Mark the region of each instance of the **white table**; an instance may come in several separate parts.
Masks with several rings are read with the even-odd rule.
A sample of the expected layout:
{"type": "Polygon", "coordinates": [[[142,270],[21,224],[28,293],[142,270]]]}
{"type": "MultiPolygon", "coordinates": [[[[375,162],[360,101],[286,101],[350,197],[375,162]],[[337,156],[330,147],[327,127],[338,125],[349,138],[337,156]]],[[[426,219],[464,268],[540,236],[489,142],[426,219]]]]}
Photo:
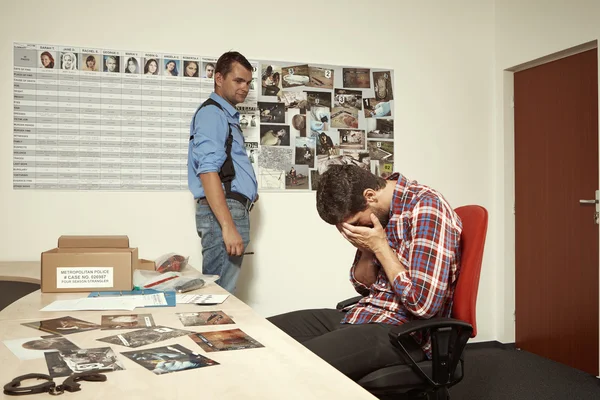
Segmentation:
{"type": "MultiPolygon", "coordinates": [[[[95,330],[67,335],[69,339],[81,348],[112,347],[124,366],[126,370],[107,372],[107,383],[81,382],[82,392],[64,393],[64,397],[77,396],[83,399],[107,399],[123,397],[129,399],[182,399],[193,398],[216,399],[375,399],[373,396],[256,313],[244,303],[232,295],[220,306],[204,306],[181,304],[176,307],[138,308],[133,311],[86,311],[59,313],[38,311],[44,306],[57,299],[84,297],[88,293],[44,294],[37,291],[24,297],[0,312],[0,341],[45,335],[42,331],[21,325],[21,323],[54,318],[67,315],[100,324],[101,315],[141,313],[152,313],[155,324],[197,332],[239,328],[266,347],[262,348],[216,352],[205,352],[187,336],[147,345],[138,349],[150,348],[174,344],[179,344],[220,363],[218,365],[160,375],[156,375],[119,353],[134,349],[95,340],[128,330],[95,330]],[[177,316],[176,312],[207,311],[222,310],[234,319],[235,325],[184,327],[177,316]]],[[[21,361],[2,343],[0,347],[0,382],[2,386],[17,376],[29,373],[49,373],[44,358],[33,360],[21,361]]],[[[39,278],[39,263],[16,263],[0,262],[0,280],[8,280],[32,282],[39,278]]],[[[226,292],[216,284],[209,284],[205,287],[192,293],[205,293],[218,294],[226,292]]],[[[55,378],[55,382],[61,383],[65,378],[55,378]]],[[[35,398],[47,398],[43,393],[35,398]]],[[[3,398],[15,398],[3,394],[3,398]]],[[[34,384],[31,380],[24,385],[34,384]]]]}

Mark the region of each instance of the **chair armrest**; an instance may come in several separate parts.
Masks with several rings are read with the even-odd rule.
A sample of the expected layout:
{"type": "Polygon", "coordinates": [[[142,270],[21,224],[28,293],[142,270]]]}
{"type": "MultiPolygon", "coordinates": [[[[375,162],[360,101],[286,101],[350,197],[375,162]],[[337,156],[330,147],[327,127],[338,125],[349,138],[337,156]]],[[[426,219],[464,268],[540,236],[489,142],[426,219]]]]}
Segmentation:
{"type": "Polygon", "coordinates": [[[336,309],[341,311],[359,302],[363,297],[364,296],[357,296],[345,300],[338,303],[336,307],[336,309]]]}
{"type": "Polygon", "coordinates": [[[394,341],[399,339],[399,338],[409,334],[427,329],[450,328],[461,328],[472,331],[473,327],[469,324],[463,321],[451,318],[431,318],[433,319],[413,320],[398,326],[394,326],[388,333],[390,340],[394,341]]]}

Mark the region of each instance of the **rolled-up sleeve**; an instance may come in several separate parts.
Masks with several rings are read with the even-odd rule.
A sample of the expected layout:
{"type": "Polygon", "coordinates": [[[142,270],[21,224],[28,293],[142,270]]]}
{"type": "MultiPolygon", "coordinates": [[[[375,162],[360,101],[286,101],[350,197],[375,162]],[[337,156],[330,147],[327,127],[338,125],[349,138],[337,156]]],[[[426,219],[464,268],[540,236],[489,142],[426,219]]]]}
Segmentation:
{"type": "Polygon", "coordinates": [[[214,106],[208,106],[199,110],[196,117],[192,122],[191,129],[193,137],[192,142],[192,150],[193,168],[195,175],[211,172],[219,172],[226,158],[225,145],[229,130],[228,123],[223,112],[214,106]]]}

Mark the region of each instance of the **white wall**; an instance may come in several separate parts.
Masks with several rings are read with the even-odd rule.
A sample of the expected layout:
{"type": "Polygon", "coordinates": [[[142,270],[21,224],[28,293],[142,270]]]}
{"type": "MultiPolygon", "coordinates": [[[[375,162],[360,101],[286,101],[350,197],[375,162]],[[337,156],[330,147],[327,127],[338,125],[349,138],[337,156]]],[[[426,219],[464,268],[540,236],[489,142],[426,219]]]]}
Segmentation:
{"type": "MultiPolygon", "coordinates": [[[[371,3],[360,0],[304,0],[299,2],[247,1],[233,0],[223,3],[213,1],[169,2],[155,0],[135,1],[17,1],[0,5],[0,54],[11,60],[13,41],[124,49],[218,55],[230,49],[237,49],[250,58],[389,68],[395,69],[396,170],[442,191],[454,206],[477,203],[486,206],[494,216],[493,176],[494,27],[493,1],[416,2],[387,0],[371,3]]],[[[0,190],[1,205],[0,260],[37,260],[41,251],[53,247],[60,234],[127,234],[144,258],[151,258],[174,250],[191,256],[191,263],[201,266],[201,250],[194,223],[194,204],[189,193],[141,193],[12,191],[12,64],[4,61],[0,66],[0,190]]],[[[256,254],[245,259],[238,295],[264,316],[305,307],[333,307],[338,300],[354,295],[347,278],[354,251],[333,228],[321,222],[316,212],[314,194],[263,194],[252,216],[252,250],[256,254]]],[[[479,341],[496,339],[498,257],[496,227],[497,219],[492,220],[482,275],[478,305],[479,341]]]]}
{"type": "Polygon", "coordinates": [[[494,151],[494,165],[491,176],[494,180],[494,190],[495,194],[494,209],[498,210],[493,223],[497,230],[498,241],[496,247],[498,253],[495,259],[498,287],[498,340],[505,342],[514,342],[515,338],[514,312],[515,304],[514,216],[512,211],[514,202],[514,136],[513,113],[510,103],[510,97],[512,93],[512,74],[503,70],[598,39],[600,35],[600,2],[593,0],[529,0],[525,1],[511,0],[496,1],[495,10],[495,93],[496,133],[491,144],[494,151]]]}

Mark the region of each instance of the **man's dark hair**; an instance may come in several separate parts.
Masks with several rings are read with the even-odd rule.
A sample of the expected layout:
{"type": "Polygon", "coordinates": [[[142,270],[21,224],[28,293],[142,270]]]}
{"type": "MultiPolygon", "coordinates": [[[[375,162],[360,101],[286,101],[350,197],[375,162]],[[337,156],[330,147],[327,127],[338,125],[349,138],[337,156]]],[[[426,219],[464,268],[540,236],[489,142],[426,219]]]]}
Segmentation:
{"type": "Polygon", "coordinates": [[[317,191],[317,210],[321,218],[326,222],[333,225],[341,223],[349,217],[359,212],[364,211],[367,207],[367,203],[363,193],[366,189],[372,189],[377,191],[386,187],[386,180],[373,174],[369,171],[355,165],[332,165],[327,170],[319,179],[317,191]]]}
{"type": "Polygon", "coordinates": [[[228,73],[231,72],[233,63],[237,62],[250,71],[254,70],[249,61],[241,54],[239,52],[231,51],[225,53],[220,56],[216,64],[215,70],[215,74],[219,73],[225,78],[228,73]]]}

